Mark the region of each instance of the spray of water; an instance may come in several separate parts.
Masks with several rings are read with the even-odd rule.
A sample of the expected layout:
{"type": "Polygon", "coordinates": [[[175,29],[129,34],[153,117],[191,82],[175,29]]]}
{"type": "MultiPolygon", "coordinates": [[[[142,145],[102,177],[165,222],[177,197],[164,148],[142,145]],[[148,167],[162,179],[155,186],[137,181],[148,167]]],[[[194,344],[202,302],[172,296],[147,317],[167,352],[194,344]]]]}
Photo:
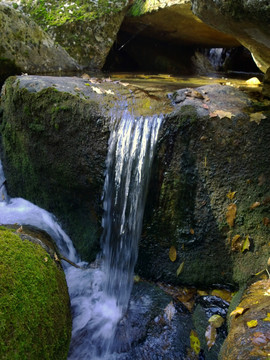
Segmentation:
{"type": "Polygon", "coordinates": [[[87,263],[81,261],[73,246],[72,242],[52,214],[21,198],[9,198],[5,186],[5,179],[1,163],[0,164],[0,224],[10,224],[15,223],[32,225],[47,231],[55,241],[61,253],[74,262],[80,265],[84,269],[78,269],[69,265],[64,266],[70,296],[73,320],[72,338],[68,360],[98,360],[115,359],[117,355],[112,354],[112,349],[117,349],[115,337],[117,325],[127,309],[133,282],[133,271],[137,259],[138,243],[141,231],[143,214],[149,175],[158,133],[162,120],[161,116],[135,118],[126,111],[121,118],[113,122],[108,151],[103,198],[104,208],[102,244],[102,267],[98,269],[91,268],[87,263]]]}

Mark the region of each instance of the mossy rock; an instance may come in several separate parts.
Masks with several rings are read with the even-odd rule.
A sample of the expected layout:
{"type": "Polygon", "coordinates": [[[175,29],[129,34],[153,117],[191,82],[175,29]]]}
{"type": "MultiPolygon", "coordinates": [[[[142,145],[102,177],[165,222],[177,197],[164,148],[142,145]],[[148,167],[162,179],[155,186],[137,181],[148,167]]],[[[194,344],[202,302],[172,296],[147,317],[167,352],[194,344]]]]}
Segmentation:
{"type": "Polygon", "coordinates": [[[41,246],[26,240],[22,240],[19,235],[13,230],[0,226],[0,310],[0,359],[7,360],[66,359],[69,346],[71,331],[71,320],[69,300],[65,278],[63,271],[41,246]]]}

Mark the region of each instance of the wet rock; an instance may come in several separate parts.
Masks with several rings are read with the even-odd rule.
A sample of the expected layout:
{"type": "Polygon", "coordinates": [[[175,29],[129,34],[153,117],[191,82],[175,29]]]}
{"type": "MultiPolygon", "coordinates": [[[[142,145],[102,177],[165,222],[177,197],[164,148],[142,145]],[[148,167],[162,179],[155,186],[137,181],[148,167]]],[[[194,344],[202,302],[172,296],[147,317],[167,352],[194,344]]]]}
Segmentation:
{"type": "Polygon", "coordinates": [[[222,348],[219,359],[224,360],[242,359],[248,360],[263,359],[269,357],[270,345],[270,336],[269,323],[270,319],[269,308],[270,282],[269,280],[261,280],[251,285],[245,292],[240,303],[230,315],[231,322],[228,336],[222,348]]]}
{"type": "Polygon", "coordinates": [[[161,281],[173,283],[209,285],[217,283],[226,284],[243,284],[264,266],[268,258],[268,215],[268,204],[270,174],[267,165],[268,144],[270,140],[269,111],[266,101],[264,106],[261,101],[253,100],[244,93],[232,87],[219,85],[176,91],[171,97],[176,103],[175,111],[166,118],[161,132],[148,197],[146,203],[144,225],[140,246],[137,270],[141,276],[161,281]],[[168,256],[172,246],[176,248],[177,258],[173,263],[168,256]],[[228,222],[229,208],[237,211],[232,223],[228,222]],[[255,122],[255,118],[261,114],[265,118],[255,122]],[[260,206],[252,209],[252,204],[260,201],[260,206]],[[182,269],[178,276],[177,271],[181,265],[182,269]],[[245,243],[250,245],[244,248],[245,243]]]}

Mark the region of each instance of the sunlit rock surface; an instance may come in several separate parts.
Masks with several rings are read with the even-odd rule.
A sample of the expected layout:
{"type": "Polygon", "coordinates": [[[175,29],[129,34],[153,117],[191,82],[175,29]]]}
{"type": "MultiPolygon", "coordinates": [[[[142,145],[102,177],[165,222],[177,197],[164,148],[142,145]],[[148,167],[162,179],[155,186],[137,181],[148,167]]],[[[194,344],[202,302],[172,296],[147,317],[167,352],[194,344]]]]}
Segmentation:
{"type": "Polygon", "coordinates": [[[268,1],[252,0],[237,1],[233,0],[228,1],[224,0],[192,0],[192,12],[207,24],[216,29],[235,37],[241,44],[248,48],[253,55],[257,64],[257,65],[264,73],[270,65],[270,31],[269,27],[270,15],[270,7],[268,1]]]}
{"type": "Polygon", "coordinates": [[[46,33],[31,19],[13,8],[0,3],[0,32],[1,36],[0,77],[0,82],[2,77],[8,77],[5,75],[24,72],[37,73],[68,71],[75,71],[79,69],[77,62],[60,46],[55,44],[51,37],[46,33]]]}
{"type": "Polygon", "coordinates": [[[251,285],[245,292],[238,306],[228,314],[231,323],[228,336],[222,348],[219,359],[224,360],[233,360],[237,359],[242,360],[265,359],[269,358],[270,346],[270,331],[269,326],[270,318],[269,307],[270,285],[270,279],[259,281],[251,285]]]}

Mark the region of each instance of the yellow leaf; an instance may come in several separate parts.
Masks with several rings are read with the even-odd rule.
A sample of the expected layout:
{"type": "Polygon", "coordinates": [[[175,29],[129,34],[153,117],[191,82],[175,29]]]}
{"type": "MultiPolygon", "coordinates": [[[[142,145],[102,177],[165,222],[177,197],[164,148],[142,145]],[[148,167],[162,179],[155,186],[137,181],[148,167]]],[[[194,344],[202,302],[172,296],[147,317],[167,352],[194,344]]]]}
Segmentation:
{"type": "Polygon", "coordinates": [[[232,247],[234,247],[235,243],[239,240],[241,236],[239,234],[235,235],[232,239],[231,244],[232,247]]]}
{"type": "Polygon", "coordinates": [[[253,328],[257,326],[258,325],[258,321],[256,320],[252,320],[247,322],[247,326],[250,328],[253,328]]]}
{"type": "Polygon", "coordinates": [[[270,313],[267,313],[267,317],[262,320],[264,321],[269,321],[270,323],[270,313]]]}
{"type": "Polygon", "coordinates": [[[247,81],[246,79],[246,84],[251,85],[257,85],[261,84],[260,80],[256,77],[253,77],[249,79],[247,81]]]}
{"type": "Polygon", "coordinates": [[[266,119],[266,116],[261,112],[256,112],[258,113],[254,113],[250,115],[250,121],[253,122],[253,121],[257,123],[259,125],[261,121],[261,120],[266,119]]]}
{"type": "Polygon", "coordinates": [[[176,272],[176,273],[178,277],[183,270],[184,264],[184,263],[183,261],[179,266],[176,272]]]}
{"type": "Polygon", "coordinates": [[[199,354],[200,350],[200,341],[195,331],[191,330],[190,335],[190,345],[192,349],[193,349],[196,354],[199,354]]]}
{"type": "Polygon", "coordinates": [[[250,246],[250,243],[249,236],[247,235],[245,240],[244,241],[241,251],[242,252],[246,251],[244,250],[249,250],[250,246]]]}
{"type": "Polygon", "coordinates": [[[177,256],[177,252],[175,247],[173,246],[172,245],[169,251],[169,257],[172,262],[174,262],[176,260],[177,256]]]}
{"type": "Polygon", "coordinates": [[[225,289],[213,289],[215,290],[211,291],[211,295],[214,296],[220,297],[222,299],[228,302],[230,302],[232,298],[232,293],[229,291],[225,289]]]}
{"type": "Polygon", "coordinates": [[[232,192],[230,190],[226,196],[231,200],[235,197],[236,191],[232,192]]]}
{"type": "Polygon", "coordinates": [[[226,216],[227,222],[230,227],[233,227],[234,225],[234,221],[236,216],[237,208],[236,204],[233,203],[228,206],[226,216]]]}
{"type": "Polygon", "coordinates": [[[225,320],[224,319],[224,318],[217,314],[216,314],[212,316],[211,316],[208,321],[213,327],[217,328],[221,327],[225,320]]]}
{"type": "Polygon", "coordinates": [[[230,316],[236,315],[240,315],[244,313],[243,312],[247,309],[240,307],[236,307],[236,309],[230,313],[230,316]]]}
{"type": "Polygon", "coordinates": [[[228,118],[231,119],[233,115],[231,112],[229,112],[221,110],[216,110],[215,113],[220,119],[224,118],[228,118]]]}
{"type": "Polygon", "coordinates": [[[140,276],[138,275],[134,275],[133,279],[135,283],[138,283],[140,280],[140,276]]]}
{"type": "Polygon", "coordinates": [[[210,324],[207,328],[205,333],[205,337],[207,342],[208,350],[210,350],[215,343],[216,338],[217,334],[216,332],[216,328],[210,324]]]}
{"type": "Polygon", "coordinates": [[[200,296],[207,296],[208,294],[206,291],[202,290],[197,290],[197,294],[200,296]]]}

